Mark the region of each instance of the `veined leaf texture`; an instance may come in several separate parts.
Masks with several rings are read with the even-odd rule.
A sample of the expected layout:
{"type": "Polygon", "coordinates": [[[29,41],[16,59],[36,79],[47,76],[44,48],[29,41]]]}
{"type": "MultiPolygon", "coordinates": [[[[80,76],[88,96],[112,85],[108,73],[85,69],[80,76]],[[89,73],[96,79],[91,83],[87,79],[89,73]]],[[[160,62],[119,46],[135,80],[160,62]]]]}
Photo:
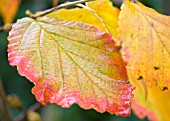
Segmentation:
{"type": "Polygon", "coordinates": [[[161,114],[160,112],[166,112],[166,110],[170,105],[166,98],[169,94],[168,89],[170,85],[170,71],[169,69],[170,65],[169,36],[170,20],[169,16],[162,15],[150,8],[146,7],[138,1],[134,2],[129,0],[125,0],[122,5],[120,14],[118,9],[112,6],[112,3],[108,0],[98,0],[86,3],[86,6],[93,10],[97,16],[97,17],[87,9],[83,8],[75,8],[70,10],[62,9],[35,20],[30,18],[25,18],[21,19],[13,26],[8,38],[9,42],[8,49],[8,55],[10,64],[18,67],[19,74],[26,77],[36,85],[32,90],[32,91],[38,101],[45,105],[48,103],[55,103],[63,107],[69,107],[76,102],[81,107],[85,109],[93,108],[100,112],[104,112],[106,111],[112,114],[126,116],[130,114],[130,102],[132,95],[133,86],[129,82],[129,81],[137,88],[134,92],[135,97],[132,100],[132,105],[133,109],[138,116],[142,118],[147,116],[152,120],[158,120],[163,121],[168,119],[167,113],[161,114]],[[122,43],[121,53],[117,50],[112,35],[117,43],[122,43]],[[159,89],[166,90],[163,92],[159,89]],[[106,33],[106,29],[110,34],[106,33]]]}
{"type": "Polygon", "coordinates": [[[160,14],[154,10],[143,5],[140,2],[134,3],[128,0],[126,0],[124,4],[123,4],[121,8],[121,12],[119,18],[119,25],[118,30],[119,36],[122,42],[122,54],[125,61],[128,62],[127,68],[129,73],[129,76],[133,79],[137,80],[141,77],[145,82],[147,85],[151,86],[168,87],[170,86],[170,51],[169,47],[170,45],[170,37],[169,39],[170,31],[170,17],[160,14]]]}
{"type": "Polygon", "coordinates": [[[94,0],[96,1],[87,2],[86,5],[88,7],[94,11],[98,17],[100,17],[98,18],[92,13],[88,10],[84,8],[65,9],[62,9],[52,13],[51,13],[46,16],[51,16],[49,17],[65,20],[72,20],[89,24],[94,26],[97,27],[103,31],[107,32],[106,29],[114,38],[117,34],[117,33],[116,29],[118,24],[118,20],[119,10],[118,8],[113,6],[111,1],[107,0],[94,0]],[[98,19],[100,18],[102,21],[103,23],[98,19]],[[105,26],[101,25],[104,24],[105,26]]]}
{"type": "Polygon", "coordinates": [[[169,99],[170,93],[168,89],[170,85],[170,48],[169,50],[170,42],[170,17],[160,14],[154,10],[145,6],[138,1],[135,3],[129,0],[125,0],[121,8],[119,19],[119,25],[118,30],[119,38],[122,43],[122,55],[124,59],[127,63],[127,70],[129,78],[131,84],[137,88],[133,91],[134,97],[132,100],[132,107],[135,113],[141,118],[147,117],[151,120],[156,121],[169,121],[169,114],[166,112],[170,112],[170,104],[169,99]]]}
{"type": "Polygon", "coordinates": [[[93,108],[100,112],[108,111],[110,113],[125,116],[130,115],[130,100],[132,96],[131,92],[134,88],[129,83],[124,62],[116,48],[115,43],[110,34],[102,32],[98,29],[92,26],[77,22],[73,22],[47,17],[43,17],[36,20],[29,18],[24,18],[20,20],[13,26],[8,38],[9,42],[8,49],[8,55],[9,61],[12,66],[17,65],[19,74],[26,77],[36,85],[32,90],[32,91],[38,101],[45,105],[48,103],[55,103],[64,107],[70,107],[74,103],[79,104],[81,108],[88,109],[93,108]]]}

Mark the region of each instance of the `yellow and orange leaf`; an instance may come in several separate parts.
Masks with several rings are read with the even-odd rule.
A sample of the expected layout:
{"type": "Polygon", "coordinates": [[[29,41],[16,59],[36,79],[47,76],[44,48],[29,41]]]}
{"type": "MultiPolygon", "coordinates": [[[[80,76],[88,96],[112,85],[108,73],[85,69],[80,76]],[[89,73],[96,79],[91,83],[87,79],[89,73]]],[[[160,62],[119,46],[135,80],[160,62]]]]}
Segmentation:
{"type": "Polygon", "coordinates": [[[122,43],[122,53],[124,60],[128,63],[127,66],[128,75],[132,84],[136,87],[134,93],[134,97],[132,100],[132,106],[135,113],[141,118],[148,117],[154,121],[164,121],[169,120],[170,104],[169,99],[170,95],[170,91],[166,90],[163,92],[160,87],[164,90],[170,88],[170,28],[170,17],[168,16],[162,15],[150,8],[146,7],[139,2],[135,3],[129,0],[125,0],[121,8],[119,19],[118,35],[120,40],[122,43]]]}
{"type": "Polygon", "coordinates": [[[118,30],[120,41],[122,41],[122,53],[124,60],[128,62],[128,66],[127,67],[129,75],[130,76],[135,76],[136,81],[140,78],[141,78],[145,81],[146,85],[150,86],[157,85],[162,88],[166,87],[170,88],[170,17],[160,14],[154,10],[143,5],[140,2],[134,3],[132,1],[126,0],[122,6],[121,8],[121,12],[119,17],[120,21],[119,22],[119,26],[118,30]]]}
{"type": "Polygon", "coordinates": [[[113,6],[111,2],[108,0],[94,0],[96,1],[87,2],[86,4],[90,9],[94,10],[97,15],[97,16],[101,18],[106,27],[103,27],[102,23],[98,20],[99,19],[88,10],[84,8],[65,9],[62,9],[55,12],[49,14],[48,16],[53,17],[60,19],[67,20],[73,20],[89,24],[97,27],[101,29],[101,30],[106,32],[106,28],[109,32],[110,33],[114,36],[116,36],[116,30],[118,23],[118,21],[119,9],[113,6]]]}
{"type": "Polygon", "coordinates": [[[5,24],[7,23],[11,23],[13,20],[18,10],[19,5],[21,1],[19,0],[0,0],[0,17],[1,15],[5,24]]]}
{"type": "Polygon", "coordinates": [[[11,66],[17,65],[19,74],[26,77],[36,85],[32,90],[32,91],[38,101],[45,105],[48,103],[55,103],[64,107],[70,107],[74,103],[79,104],[82,108],[87,109],[93,108],[100,112],[104,112],[107,111],[112,114],[114,113],[118,115],[126,116],[130,114],[130,100],[132,95],[131,92],[134,88],[128,82],[125,64],[120,54],[117,50],[111,35],[101,31],[95,27],[78,22],[72,22],[46,17],[35,19],[23,18],[13,25],[12,29],[9,34],[8,57],[11,66]]]}
{"type": "Polygon", "coordinates": [[[140,117],[141,118],[147,117],[152,121],[169,121],[170,103],[169,98],[170,100],[170,91],[168,90],[163,91],[161,90],[157,87],[149,87],[147,88],[148,92],[147,99],[145,99],[145,92],[143,87],[140,81],[139,81],[131,83],[137,88],[133,91],[134,95],[134,98],[132,100],[132,106],[134,113],[140,117]]]}

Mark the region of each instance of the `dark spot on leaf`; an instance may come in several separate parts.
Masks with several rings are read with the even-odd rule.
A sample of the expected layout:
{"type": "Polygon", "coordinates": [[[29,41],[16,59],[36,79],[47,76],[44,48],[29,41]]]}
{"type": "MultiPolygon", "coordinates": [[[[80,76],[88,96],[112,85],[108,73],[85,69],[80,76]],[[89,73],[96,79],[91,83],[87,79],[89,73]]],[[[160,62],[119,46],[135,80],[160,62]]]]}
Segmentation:
{"type": "Polygon", "coordinates": [[[81,15],[80,14],[78,18],[82,18],[84,16],[81,15]]]}
{"type": "Polygon", "coordinates": [[[117,50],[120,51],[122,47],[120,46],[116,46],[117,50]]]}
{"type": "Polygon", "coordinates": [[[153,66],[154,70],[159,70],[160,68],[161,67],[154,66],[154,68],[153,66]]]}
{"type": "Polygon", "coordinates": [[[142,78],[144,77],[140,76],[136,79],[139,80],[144,79],[142,78]]]}
{"type": "Polygon", "coordinates": [[[122,48],[122,43],[121,41],[119,46],[116,46],[116,47],[119,52],[122,48]]]}
{"type": "Polygon", "coordinates": [[[168,87],[164,86],[162,90],[163,91],[168,90],[168,87]]]}
{"type": "Polygon", "coordinates": [[[154,27],[154,23],[151,23],[151,26],[154,27]]]}
{"type": "Polygon", "coordinates": [[[131,34],[131,39],[133,39],[133,34],[131,34]]]}
{"type": "Polygon", "coordinates": [[[155,86],[158,86],[158,84],[159,83],[155,82],[155,86]]]}

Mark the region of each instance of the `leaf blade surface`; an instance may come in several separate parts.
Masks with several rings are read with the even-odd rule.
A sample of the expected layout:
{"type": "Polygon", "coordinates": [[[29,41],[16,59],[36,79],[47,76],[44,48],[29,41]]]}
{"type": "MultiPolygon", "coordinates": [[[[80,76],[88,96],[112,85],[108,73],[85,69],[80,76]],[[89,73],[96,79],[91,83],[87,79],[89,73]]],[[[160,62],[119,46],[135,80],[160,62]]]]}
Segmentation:
{"type": "Polygon", "coordinates": [[[114,42],[111,35],[103,32],[96,28],[79,22],[72,22],[46,17],[38,18],[36,21],[30,18],[23,18],[16,23],[9,34],[8,57],[9,61],[12,66],[17,65],[19,74],[26,77],[36,85],[32,90],[32,91],[38,101],[45,105],[48,103],[55,103],[63,107],[70,107],[74,103],[78,103],[82,108],[87,109],[93,108],[100,112],[108,111],[109,113],[126,116],[130,114],[130,99],[132,95],[131,92],[133,88],[129,83],[127,77],[125,65],[119,53],[114,45],[114,42]]]}
{"type": "Polygon", "coordinates": [[[119,9],[113,6],[111,2],[108,0],[97,0],[95,1],[87,2],[86,5],[88,7],[94,11],[98,17],[102,19],[103,23],[101,23],[95,15],[88,10],[84,8],[65,9],[58,10],[58,11],[48,14],[47,16],[54,17],[58,19],[68,20],[72,20],[89,24],[97,27],[101,29],[101,30],[106,32],[106,28],[108,30],[110,34],[112,34],[113,37],[117,35],[116,29],[118,24],[118,21],[119,9]],[[105,27],[102,25],[103,24],[105,25],[105,27]]]}
{"type": "Polygon", "coordinates": [[[137,116],[142,119],[146,117],[147,117],[151,120],[156,121],[164,121],[169,120],[169,113],[168,113],[170,110],[170,101],[169,103],[170,91],[168,90],[161,91],[158,87],[147,87],[148,92],[147,99],[145,99],[145,95],[146,95],[143,87],[140,82],[134,82],[131,84],[137,88],[133,91],[135,98],[132,99],[132,108],[134,112],[137,116]]]}
{"type": "Polygon", "coordinates": [[[162,15],[150,8],[146,7],[139,2],[135,3],[127,0],[122,5],[120,14],[119,18],[118,33],[119,38],[122,43],[122,54],[124,59],[127,63],[127,70],[130,81],[136,88],[134,92],[134,97],[132,100],[132,107],[135,113],[141,118],[148,117],[150,120],[159,121],[169,120],[169,108],[170,104],[168,100],[169,94],[169,90],[164,90],[169,88],[169,82],[170,78],[169,73],[170,73],[169,69],[170,63],[169,65],[170,59],[169,52],[170,52],[169,48],[170,44],[169,40],[170,17],[168,16],[162,15]],[[162,88],[162,90],[159,89],[162,88]]]}
{"type": "Polygon", "coordinates": [[[130,76],[135,76],[136,80],[140,77],[142,77],[146,84],[150,86],[156,85],[162,88],[166,86],[166,87],[170,87],[170,62],[170,52],[169,48],[170,44],[169,39],[170,41],[169,35],[170,35],[169,31],[170,25],[169,16],[162,15],[158,13],[154,10],[143,5],[140,2],[134,3],[130,1],[126,0],[122,7],[122,10],[119,18],[120,18],[118,31],[119,35],[120,40],[121,38],[123,49],[122,47],[122,52],[124,60],[128,62],[128,66],[127,67],[130,74],[130,76]]]}

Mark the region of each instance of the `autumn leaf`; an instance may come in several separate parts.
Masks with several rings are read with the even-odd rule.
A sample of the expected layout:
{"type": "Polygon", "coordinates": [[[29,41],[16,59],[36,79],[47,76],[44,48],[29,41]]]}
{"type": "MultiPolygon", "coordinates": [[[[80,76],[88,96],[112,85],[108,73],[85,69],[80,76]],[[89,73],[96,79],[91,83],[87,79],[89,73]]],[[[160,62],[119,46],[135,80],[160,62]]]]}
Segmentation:
{"type": "Polygon", "coordinates": [[[0,15],[2,16],[4,23],[11,23],[13,20],[18,10],[19,5],[21,1],[19,0],[0,0],[0,15]]]}
{"type": "Polygon", "coordinates": [[[135,113],[141,118],[147,117],[154,121],[164,121],[169,120],[170,103],[169,103],[168,99],[170,95],[170,92],[166,90],[170,87],[169,81],[170,83],[170,59],[169,52],[170,52],[169,48],[170,44],[169,40],[170,32],[169,34],[170,22],[170,17],[168,16],[162,15],[158,13],[154,10],[143,5],[140,2],[134,3],[128,0],[126,0],[122,5],[120,14],[119,19],[119,25],[118,30],[119,38],[122,43],[122,53],[124,60],[128,62],[127,67],[128,75],[132,85],[136,87],[134,93],[134,97],[132,100],[132,107],[135,113]],[[162,89],[160,91],[160,86],[162,89]],[[162,90],[165,90],[164,93],[162,90]]]}
{"type": "Polygon", "coordinates": [[[168,90],[161,91],[158,87],[148,87],[148,92],[147,99],[145,99],[145,92],[143,87],[141,83],[142,82],[137,81],[132,83],[136,88],[133,92],[135,96],[136,97],[132,99],[132,107],[135,114],[142,118],[148,117],[151,121],[167,121],[169,120],[170,104],[169,98],[170,96],[170,91],[168,90]]]}
{"type": "Polygon", "coordinates": [[[8,57],[11,66],[17,65],[19,74],[26,77],[36,85],[32,90],[32,91],[38,101],[45,105],[48,103],[55,103],[63,107],[70,107],[74,103],[79,104],[81,108],[88,109],[93,108],[100,112],[107,111],[112,114],[114,113],[118,115],[126,116],[130,114],[130,99],[132,95],[131,92],[134,88],[128,82],[125,64],[122,59],[120,54],[117,50],[111,35],[100,31],[100,30],[92,26],[77,22],[73,22],[46,17],[35,19],[27,18],[23,18],[13,25],[12,29],[9,34],[8,57]]]}
{"type": "Polygon", "coordinates": [[[133,78],[130,76],[135,76],[134,79],[137,80],[141,78],[145,81],[146,85],[150,86],[157,85],[163,89],[165,87],[169,88],[170,86],[170,31],[170,17],[160,14],[154,10],[143,5],[140,2],[134,3],[128,0],[126,0],[122,6],[121,9],[122,10],[119,17],[120,21],[119,22],[119,26],[118,30],[120,41],[122,41],[122,53],[124,60],[128,62],[128,66],[127,67],[130,78],[133,78]]]}
{"type": "Polygon", "coordinates": [[[52,13],[46,16],[54,17],[58,19],[69,20],[73,20],[89,24],[95,26],[99,28],[103,31],[107,32],[106,29],[113,35],[114,36],[116,36],[116,30],[118,23],[118,21],[119,9],[113,6],[112,4],[113,3],[108,0],[97,0],[89,2],[88,3],[87,1],[86,6],[93,10],[97,15],[100,19],[101,18],[103,23],[101,23],[99,19],[91,12],[88,10],[84,8],[65,9],[62,9],[52,13]],[[102,25],[104,24],[105,26],[102,25]],[[105,27],[106,25],[106,28],[105,27]]]}

